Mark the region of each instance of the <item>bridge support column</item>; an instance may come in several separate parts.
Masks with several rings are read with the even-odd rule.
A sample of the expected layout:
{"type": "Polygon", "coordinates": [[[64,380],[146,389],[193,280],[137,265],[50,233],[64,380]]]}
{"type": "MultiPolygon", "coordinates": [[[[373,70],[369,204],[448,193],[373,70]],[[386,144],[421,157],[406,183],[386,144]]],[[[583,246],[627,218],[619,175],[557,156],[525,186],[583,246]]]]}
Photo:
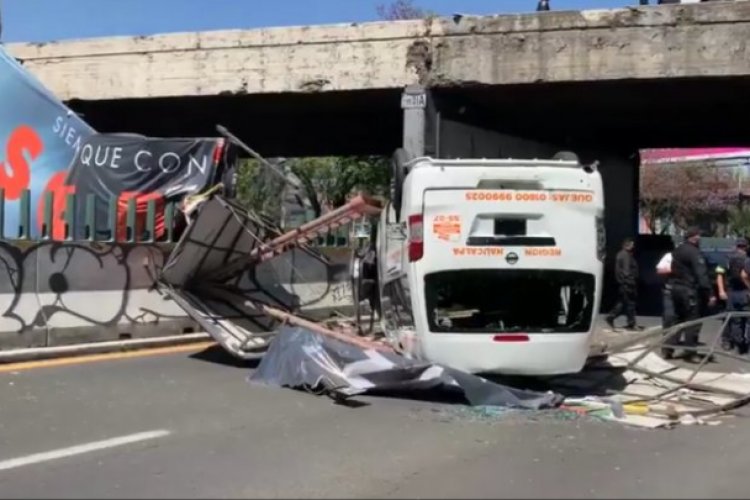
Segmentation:
{"type": "Polygon", "coordinates": [[[402,95],[401,104],[403,112],[403,147],[409,159],[420,157],[425,155],[425,146],[427,103],[428,96],[426,91],[423,87],[415,85],[407,87],[402,95]]]}

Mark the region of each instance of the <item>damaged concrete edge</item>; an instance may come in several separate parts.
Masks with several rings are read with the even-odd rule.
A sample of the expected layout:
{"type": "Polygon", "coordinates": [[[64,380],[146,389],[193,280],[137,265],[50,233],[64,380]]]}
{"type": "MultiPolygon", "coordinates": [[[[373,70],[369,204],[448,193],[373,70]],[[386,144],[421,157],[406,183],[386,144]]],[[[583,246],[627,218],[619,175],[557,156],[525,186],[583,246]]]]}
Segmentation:
{"type": "Polygon", "coordinates": [[[246,30],[222,30],[125,37],[123,36],[68,40],[45,43],[13,43],[6,46],[17,57],[35,60],[76,57],[111,56],[119,54],[284,46],[302,44],[331,44],[361,41],[381,41],[429,36],[424,29],[431,30],[434,36],[534,31],[555,31],[602,28],[673,26],[683,24],[707,24],[740,23],[750,21],[750,2],[714,5],[710,3],[572,11],[554,11],[542,13],[500,14],[487,16],[456,14],[450,17],[436,17],[423,20],[384,21],[304,26],[274,27],[246,30]]]}
{"type": "Polygon", "coordinates": [[[42,360],[69,357],[117,352],[125,352],[152,348],[176,346],[208,341],[212,338],[206,333],[187,334],[143,339],[132,339],[116,341],[97,342],[65,346],[34,348],[23,348],[0,351],[0,364],[42,360]]]}

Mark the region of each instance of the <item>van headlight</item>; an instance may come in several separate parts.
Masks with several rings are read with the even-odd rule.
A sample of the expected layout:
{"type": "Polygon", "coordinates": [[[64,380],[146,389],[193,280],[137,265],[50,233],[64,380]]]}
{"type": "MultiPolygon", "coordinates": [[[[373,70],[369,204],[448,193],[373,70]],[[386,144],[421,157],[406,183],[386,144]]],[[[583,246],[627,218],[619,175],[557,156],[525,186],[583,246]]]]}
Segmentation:
{"type": "Polygon", "coordinates": [[[597,248],[597,256],[599,260],[603,262],[605,258],[606,254],[606,235],[604,221],[604,216],[597,216],[596,219],[597,248]]]}

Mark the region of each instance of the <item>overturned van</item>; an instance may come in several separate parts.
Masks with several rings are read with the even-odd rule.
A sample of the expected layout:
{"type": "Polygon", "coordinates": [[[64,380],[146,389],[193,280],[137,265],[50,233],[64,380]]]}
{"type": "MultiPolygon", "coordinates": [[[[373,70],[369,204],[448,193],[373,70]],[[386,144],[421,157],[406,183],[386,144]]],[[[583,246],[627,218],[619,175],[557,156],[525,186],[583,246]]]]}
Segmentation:
{"type": "Polygon", "coordinates": [[[594,167],[583,167],[576,161],[538,160],[442,160],[420,158],[404,164],[402,189],[381,215],[376,242],[380,304],[383,328],[391,341],[407,355],[467,371],[527,375],[548,375],[581,371],[589,352],[589,344],[601,298],[604,249],[604,207],[602,178],[594,167]]]}

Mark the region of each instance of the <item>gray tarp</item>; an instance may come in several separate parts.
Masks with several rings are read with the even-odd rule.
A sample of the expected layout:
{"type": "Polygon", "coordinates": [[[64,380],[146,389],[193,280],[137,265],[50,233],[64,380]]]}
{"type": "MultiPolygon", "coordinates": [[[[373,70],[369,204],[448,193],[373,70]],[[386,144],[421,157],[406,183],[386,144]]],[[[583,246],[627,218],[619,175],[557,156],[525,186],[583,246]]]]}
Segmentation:
{"type": "Polygon", "coordinates": [[[460,392],[472,406],[503,406],[528,409],[544,409],[558,406],[563,400],[562,395],[520,390],[495,383],[474,375],[438,365],[410,360],[396,354],[368,350],[321,335],[308,329],[285,326],[278,333],[254,374],[250,377],[250,381],[283,387],[321,389],[343,396],[377,392],[423,392],[443,389],[450,392],[460,392]]]}

